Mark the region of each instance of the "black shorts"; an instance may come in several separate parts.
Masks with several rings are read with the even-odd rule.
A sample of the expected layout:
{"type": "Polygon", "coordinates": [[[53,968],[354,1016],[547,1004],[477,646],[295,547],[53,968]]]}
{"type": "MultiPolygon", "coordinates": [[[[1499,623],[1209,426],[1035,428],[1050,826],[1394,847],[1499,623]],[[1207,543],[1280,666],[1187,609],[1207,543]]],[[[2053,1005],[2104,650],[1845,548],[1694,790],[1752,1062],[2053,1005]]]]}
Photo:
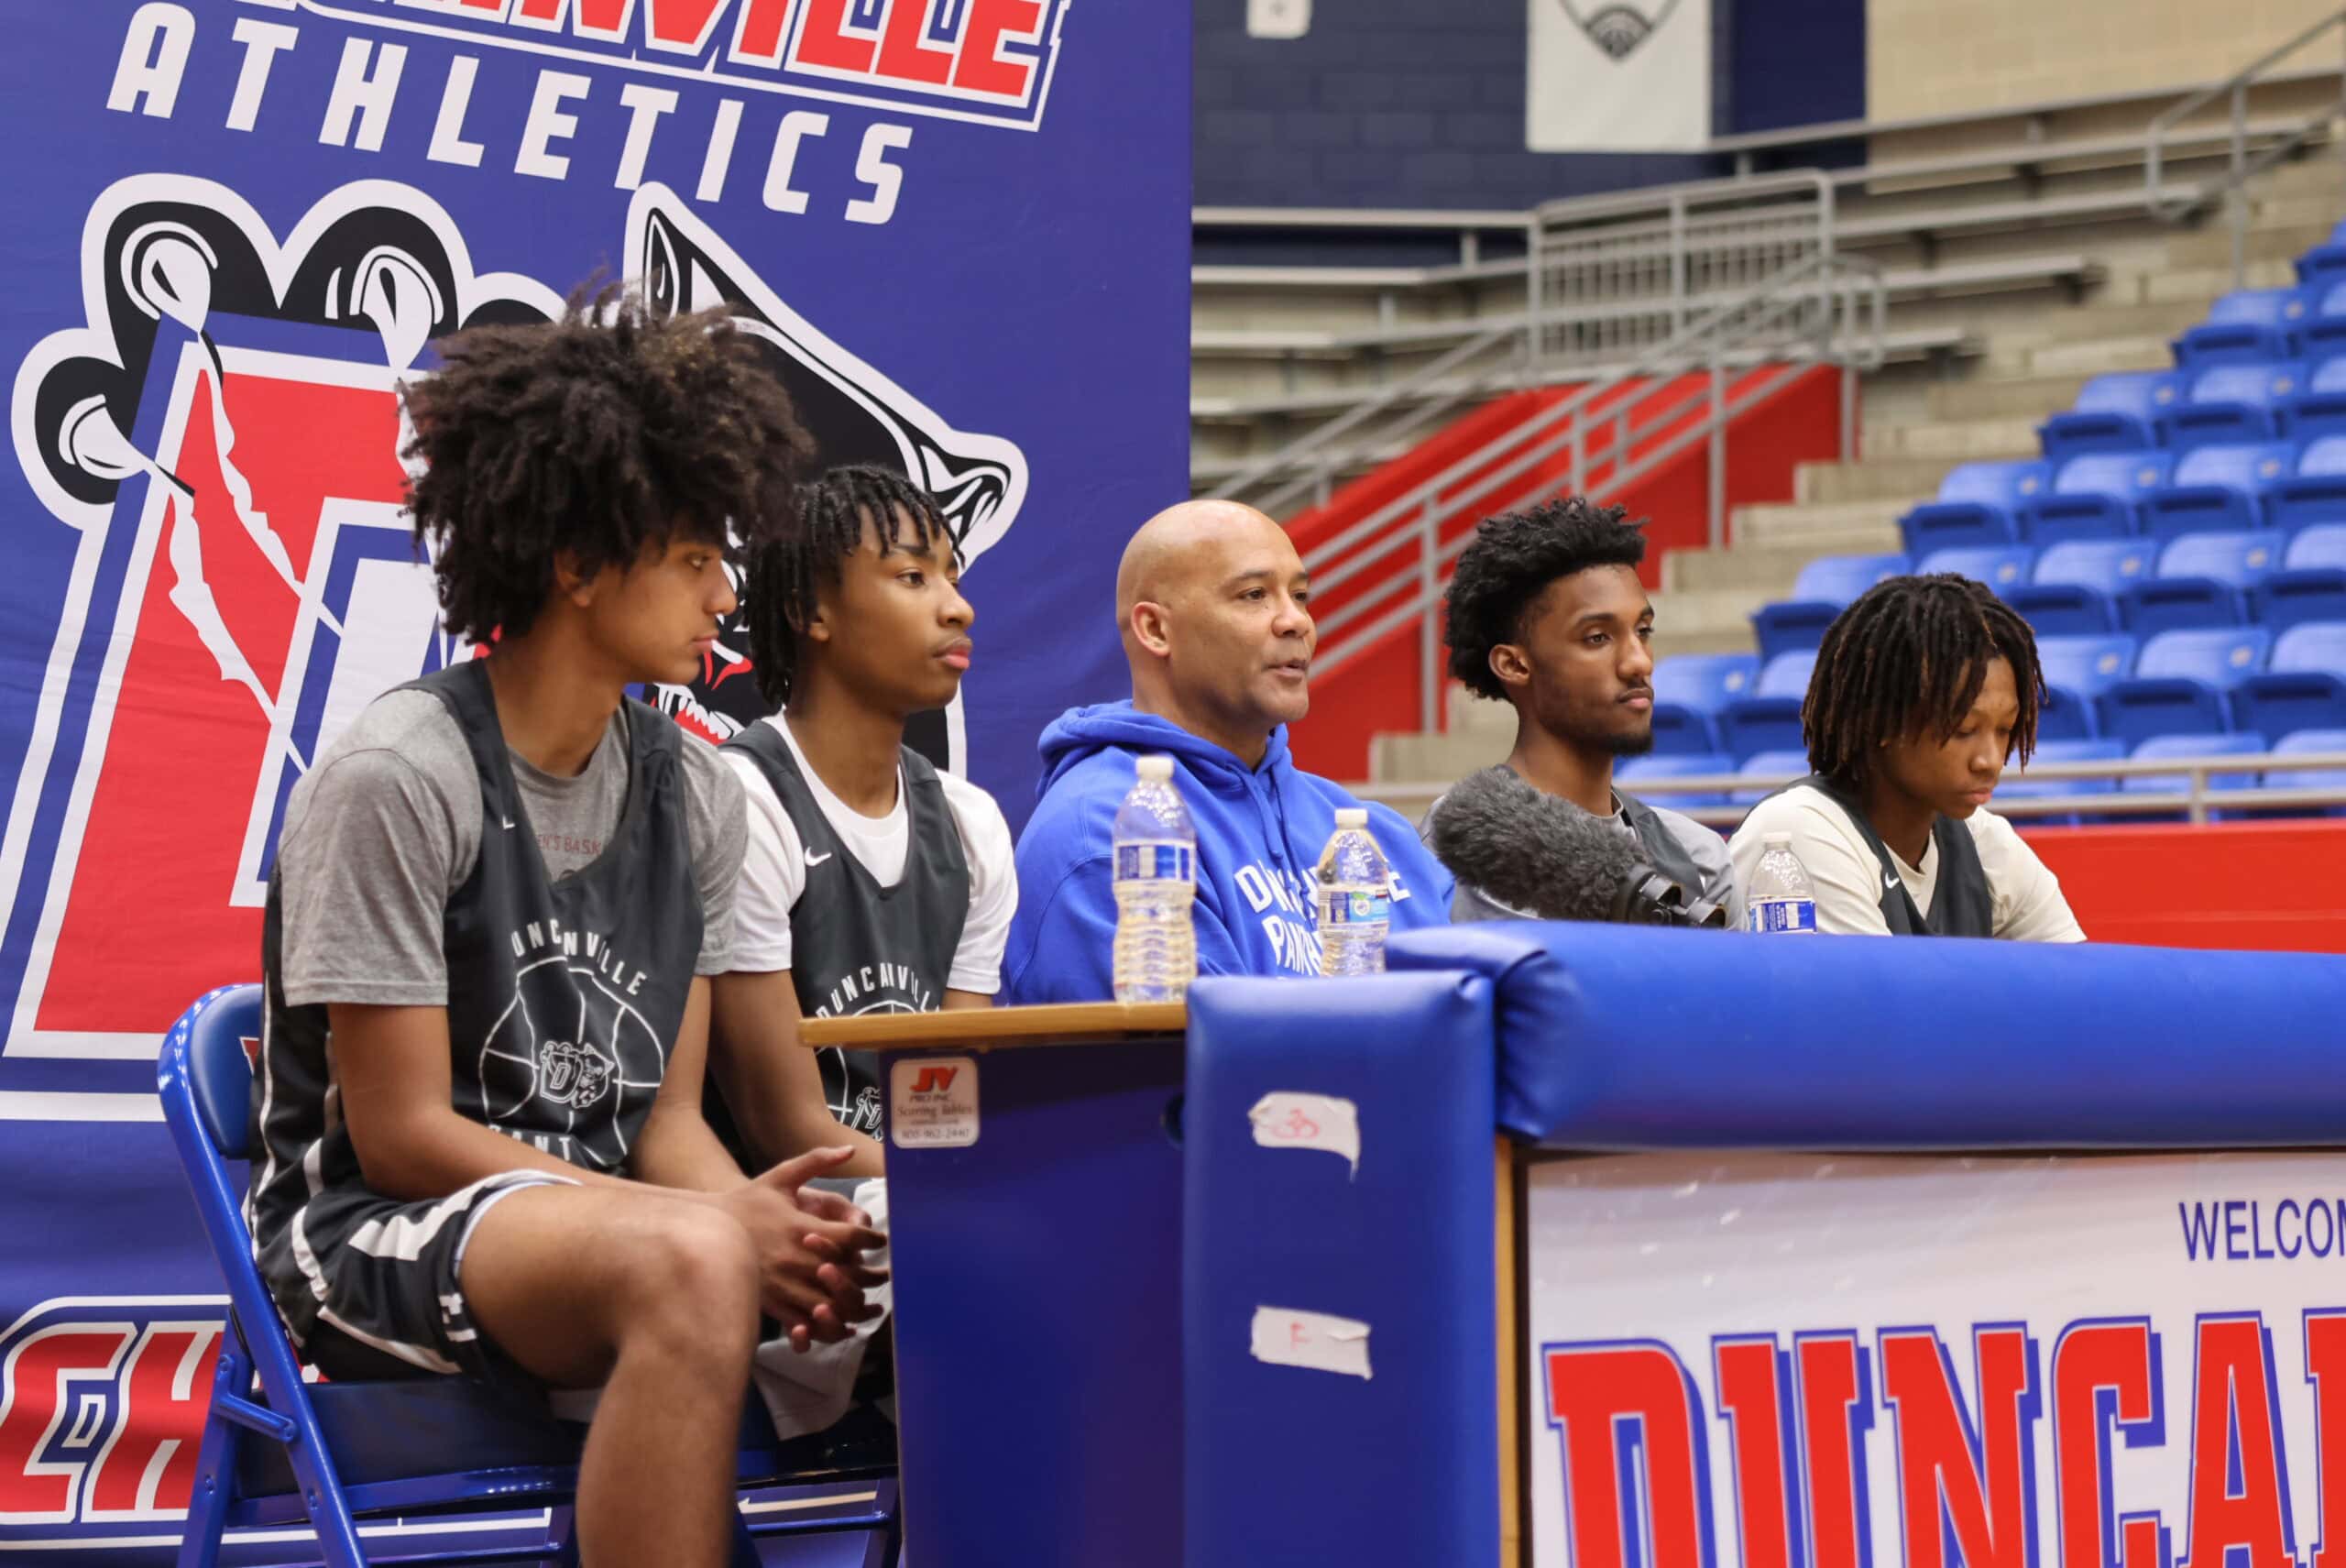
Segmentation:
{"type": "Polygon", "coordinates": [[[458,1277],[462,1252],[475,1223],[496,1201],[530,1186],[571,1184],[564,1176],[521,1168],[485,1178],[442,1200],[401,1202],[357,1188],[318,1192],[259,1251],[260,1270],[301,1357],[332,1380],[356,1380],[451,1374],[497,1381],[533,1381],[472,1321],[458,1277]]]}

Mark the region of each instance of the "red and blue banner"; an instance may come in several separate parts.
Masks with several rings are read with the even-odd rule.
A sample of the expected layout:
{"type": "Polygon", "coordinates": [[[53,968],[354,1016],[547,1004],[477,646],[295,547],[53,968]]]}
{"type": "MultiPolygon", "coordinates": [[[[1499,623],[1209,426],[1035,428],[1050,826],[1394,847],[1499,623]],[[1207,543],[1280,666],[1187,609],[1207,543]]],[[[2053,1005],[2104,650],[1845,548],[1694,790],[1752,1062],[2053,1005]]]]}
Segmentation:
{"type": "MultiPolygon", "coordinates": [[[[938,492],[964,548],[979,656],[955,707],[919,723],[916,742],[992,790],[1016,824],[1033,798],[1036,734],[1060,709],[1120,689],[1109,608],[1115,557],[1133,523],[1187,491],[1188,7],[1053,0],[93,0],[20,10],[0,74],[9,205],[0,322],[12,454],[0,463],[0,784],[10,790],[0,836],[0,1555],[164,1551],[184,1497],[219,1290],[154,1108],[153,1065],[161,1032],[195,995],[258,973],[262,901],[285,796],[311,762],[374,694],[455,658],[401,514],[400,382],[430,370],[433,340],[470,323],[542,319],[597,270],[636,280],[660,310],[726,306],[764,346],[829,460],[895,464],[938,492]]],[[[718,739],[760,711],[741,639],[728,635],[699,683],[651,694],[689,728],[718,739]]]]}

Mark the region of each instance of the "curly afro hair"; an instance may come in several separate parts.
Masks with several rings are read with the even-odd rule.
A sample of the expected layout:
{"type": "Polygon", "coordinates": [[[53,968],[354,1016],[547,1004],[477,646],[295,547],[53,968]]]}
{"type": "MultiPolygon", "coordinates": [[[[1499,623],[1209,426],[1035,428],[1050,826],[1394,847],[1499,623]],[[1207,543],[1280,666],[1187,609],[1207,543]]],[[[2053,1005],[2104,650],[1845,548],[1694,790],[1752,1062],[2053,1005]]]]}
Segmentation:
{"type": "Polygon", "coordinates": [[[761,364],[758,345],[717,312],[661,318],[619,287],[586,285],[572,294],[560,319],[542,324],[477,326],[440,343],[441,368],[405,389],[413,435],[401,455],[424,465],[408,490],[418,546],[432,559],[445,625],[475,641],[526,633],[553,590],[557,554],[572,553],[582,575],[630,565],[678,535],[728,543],[728,529],[747,544],[789,530],[795,521],[795,480],[815,447],[781,384],[761,364]]]}
{"type": "Polygon", "coordinates": [[[1485,520],[1459,558],[1445,599],[1449,672],[1477,696],[1504,701],[1507,694],[1490,668],[1489,656],[1494,647],[1519,640],[1526,613],[1551,582],[1594,567],[1639,565],[1645,555],[1644,521],[1626,521],[1626,508],[1598,506],[1582,497],[1562,497],[1485,520]]]}
{"type": "Polygon", "coordinates": [[[2024,763],[2034,752],[2045,690],[2034,634],[2027,623],[1986,584],[1954,574],[1891,577],[1874,586],[1842,612],[1825,633],[1803,709],[1803,740],[1814,771],[1849,789],[1861,789],[1869,779],[1885,743],[1916,738],[1943,742],[1957,730],[1979,696],[1990,663],[2003,658],[2012,669],[2019,707],[2010,753],[2024,763]]]}
{"type": "Polygon", "coordinates": [[[777,706],[788,700],[797,673],[800,630],[814,615],[821,588],[839,585],[844,561],[860,548],[868,520],[883,553],[904,548],[928,549],[940,539],[949,543],[959,560],[959,543],[935,498],[899,471],[872,465],[851,465],[831,468],[798,488],[798,527],[757,544],[749,553],[744,608],[751,660],[762,696],[777,706]]]}

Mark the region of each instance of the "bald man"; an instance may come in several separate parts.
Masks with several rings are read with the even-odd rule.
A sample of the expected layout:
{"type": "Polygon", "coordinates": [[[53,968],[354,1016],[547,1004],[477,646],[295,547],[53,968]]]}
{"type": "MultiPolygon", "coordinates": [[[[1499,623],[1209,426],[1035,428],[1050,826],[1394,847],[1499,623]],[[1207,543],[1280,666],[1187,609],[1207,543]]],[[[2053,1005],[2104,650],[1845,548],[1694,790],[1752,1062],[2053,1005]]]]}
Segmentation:
{"type": "MultiPolygon", "coordinates": [[[[1072,709],[1047,729],[1039,744],[1046,771],[1040,801],[1016,848],[1019,896],[1003,964],[1005,1000],[1021,1003],[1105,1000],[1112,995],[1112,946],[1117,916],[1112,870],[1112,825],[1143,754],[1170,754],[1177,784],[1200,832],[1195,925],[1200,974],[1316,975],[1320,963],[1310,876],[1340,808],[1360,806],[1343,789],[1293,766],[1286,729],[1309,712],[1309,669],[1315,641],[1306,570],[1283,528],[1259,511],[1232,502],[1195,501],[1171,508],[1147,521],[1130,541],[1119,567],[1115,607],[1132,682],[1132,700],[1072,709]]],[[[1453,882],[1403,818],[1387,807],[1369,806],[1371,829],[1394,869],[1392,922],[1397,930],[1446,920],[1453,882]]]]}

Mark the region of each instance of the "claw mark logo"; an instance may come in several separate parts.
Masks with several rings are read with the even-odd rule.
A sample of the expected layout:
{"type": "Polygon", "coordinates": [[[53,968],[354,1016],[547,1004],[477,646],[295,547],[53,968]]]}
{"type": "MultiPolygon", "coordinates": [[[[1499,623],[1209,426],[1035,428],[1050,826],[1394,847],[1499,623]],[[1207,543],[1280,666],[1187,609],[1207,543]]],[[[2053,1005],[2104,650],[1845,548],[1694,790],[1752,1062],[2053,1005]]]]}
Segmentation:
{"type": "MultiPolygon", "coordinates": [[[[358,181],[327,195],[280,237],[234,190],[195,178],[142,174],[110,186],[88,214],[81,250],[84,320],[38,342],[17,368],[11,408],[13,447],[36,496],[75,536],[75,555],[0,841],[0,1057],[151,1059],[155,1036],[189,996],[251,967],[281,814],[293,784],[365,704],[388,687],[470,654],[439,628],[434,588],[405,520],[400,382],[429,371],[428,343],[468,324],[546,320],[561,308],[556,288],[514,272],[478,272],[455,221],[418,189],[388,181],[358,181]]],[[[940,492],[967,560],[974,560],[1014,521],[1027,487],[1025,457],[1008,440],[962,433],[806,320],[664,187],[644,185],[628,209],[625,269],[664,311],[729,305],[794,394],[828,461],[890,461],[940,492]]],[[[718,739],[762,710],[739,652],[713,658],[702,682],[653,694],[682,723],[718,739]]],[[[961,751],[959,712],[933,716],[915,741],[948,766],[961,751]]],[[[565,1092],[616,1100],[625,1075],[595,1070],[581,1058],[565,1092]]],[[[123,1095],[125,1115],[146,1114],[152,1097],[123,1095]]]]}
{"type": "Polygon", "coordinates": [[[1616,60],[1625,60],[1665,23],[1675,7],[1678,0],[1665,0],[1650,15],[1628,4],[1606,4],[1591,6],[1570,0],[1558,0],[1569,18],[1609,58],[1616,60]]]}

